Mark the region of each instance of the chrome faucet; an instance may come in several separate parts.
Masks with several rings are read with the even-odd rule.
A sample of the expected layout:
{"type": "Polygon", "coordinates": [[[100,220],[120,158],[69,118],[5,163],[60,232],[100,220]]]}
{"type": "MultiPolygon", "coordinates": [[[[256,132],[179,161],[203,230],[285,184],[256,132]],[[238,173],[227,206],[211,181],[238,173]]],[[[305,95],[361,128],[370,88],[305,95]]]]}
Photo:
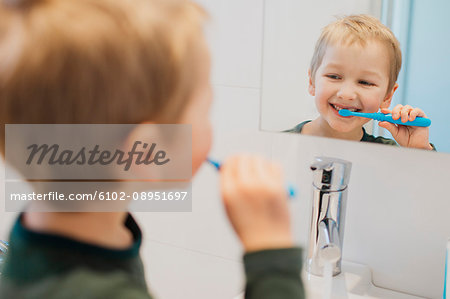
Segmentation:
{"type": "Polygon", "coordinates": [[[331,267],[333,276],[338,275],[341,271],[342,250],[347,196],[347,187],[349,180],[351,168],[351,162],[334,158],[322,157],[317,157],[311,167],[314,174],[313,185],[313,198],[309,245],[306,265],[306,269],[309,273],[323,277],[325,263],[331,263],[331,267]]]}

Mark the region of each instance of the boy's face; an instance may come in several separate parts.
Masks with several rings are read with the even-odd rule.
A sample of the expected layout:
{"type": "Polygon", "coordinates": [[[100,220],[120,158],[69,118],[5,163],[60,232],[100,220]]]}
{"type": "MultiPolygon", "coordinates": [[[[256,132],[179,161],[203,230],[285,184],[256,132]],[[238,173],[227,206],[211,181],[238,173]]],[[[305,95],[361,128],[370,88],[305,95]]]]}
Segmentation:
{"type": "Polygon", "coordinates": [[[314,77],[309,79],[309,93],[315,97],[316,106],[322,118],[333,130],[344,133],[359,130],[369,119],[357,117],[343,117],[337,112],[341,109],[348,109],[353,111],[370,113],[377,112],[381,108],[388,108],[397,84],[392,91],[387,92],[389,81],[390,62],[388,50],[381,42],[369,40],[364,47],[358,44],[347,45],[339,44],[328,46],[321,64],[318,68],[314,77]]]}
{"type": "Polygon", "coordinates": [[[191,124],[192,126],[192,174],[194,175],[200,166],[205,160],[210,150],[212,141],[212,129],[209,114],[212,101],[212,88],[210,82],[210,59],[208,50],[205,44],[202,48],[201,52],[202,58],[198,68],[200,68],[199,73],[200,75],[197,87],[181,118],[180,123],[191,124]]]}

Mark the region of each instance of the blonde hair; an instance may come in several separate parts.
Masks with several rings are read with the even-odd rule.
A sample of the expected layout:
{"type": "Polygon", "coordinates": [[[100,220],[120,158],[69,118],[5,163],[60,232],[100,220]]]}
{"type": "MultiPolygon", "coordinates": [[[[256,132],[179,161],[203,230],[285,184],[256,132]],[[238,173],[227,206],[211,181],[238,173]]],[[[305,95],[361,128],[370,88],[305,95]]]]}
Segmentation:
{"type": "Polygon", "coordinates": [[[320,65],[325,54],[327,46],[339,43],[350,45],[354,43],[358,43],[364,47],[366,44],[367,40],[374,40],[379,41],[385,44],[389,52],[390,62],[390,67],[388,92],[392,89],[396,82],[401,68],[402,58],[399,42],[389,28],[384,25],[376,18],[368,15],[351,15],[339,19],[335,22],[331,23],[324,28],[316,44],[312,59],[310,64],[311,76],[313,81],[316,72],[320,65]]]}
{"type": "Polygon", "coordinates": [[[1,151],[4,151],[4,123],[47,123],[51,124],[74,123],[102,123],[137,124],[145,121],[174,122],[181,115],[197,85],[201,43],[204,42],[202,28],[206,13],[198,6],[187,0],[8,0],[0,4],[0,83],[1,151]]]}

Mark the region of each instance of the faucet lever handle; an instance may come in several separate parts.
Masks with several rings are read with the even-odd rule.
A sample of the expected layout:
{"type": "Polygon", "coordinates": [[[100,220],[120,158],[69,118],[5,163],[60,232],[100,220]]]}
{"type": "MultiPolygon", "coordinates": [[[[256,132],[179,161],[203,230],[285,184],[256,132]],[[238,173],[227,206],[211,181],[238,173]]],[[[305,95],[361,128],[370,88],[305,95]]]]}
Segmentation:
{"type": "Polygon", "coordinates": [[[325,190],[334,191],[338,191],[342,190],[346,188],[349,182],[350,173],[352,164],[348,161],[335,158],[323,157],[316,157],[314,162],[311,164],[310,168],[314,173],[314,177],[313,184],[316,188],[325,190]]]}

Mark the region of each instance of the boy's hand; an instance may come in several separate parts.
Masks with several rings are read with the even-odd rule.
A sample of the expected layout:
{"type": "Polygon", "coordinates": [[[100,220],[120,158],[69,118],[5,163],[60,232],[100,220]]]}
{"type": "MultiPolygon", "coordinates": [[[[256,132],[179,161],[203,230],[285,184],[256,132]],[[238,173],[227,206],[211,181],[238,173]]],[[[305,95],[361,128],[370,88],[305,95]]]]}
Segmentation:
{"type": "Polygon", "coordinates": [[[283,185],[282,171],[279,166],[260,157],[240,155],[226,160],[221,167],[221,189],[226,212],[233,227],[247,252],[265,249],[292,247],[293,243],[290,226],[290,216],[287,203],[287,195],[283,185]]]}
{"type": "MultiPolygon", "coordinates": [[[[429,127],[422,127],[408,126],[398,125],[387,122],[380,122],[379,126],[384,128],[388,130],[400,146],[432,150],[433,149],[429,142],[429,127]]],[[[404,106],[399,104],[400,105],[395,106],[392,111],[388,109],[384,108],[380,109],[383,114],[391,113],[394,120],[401,118],[402,122],[411,121],[415,120],[417,116],[418,117],[426,117],[425,113],[419,108],[414,108],[408,105],[404,106]]]]}

